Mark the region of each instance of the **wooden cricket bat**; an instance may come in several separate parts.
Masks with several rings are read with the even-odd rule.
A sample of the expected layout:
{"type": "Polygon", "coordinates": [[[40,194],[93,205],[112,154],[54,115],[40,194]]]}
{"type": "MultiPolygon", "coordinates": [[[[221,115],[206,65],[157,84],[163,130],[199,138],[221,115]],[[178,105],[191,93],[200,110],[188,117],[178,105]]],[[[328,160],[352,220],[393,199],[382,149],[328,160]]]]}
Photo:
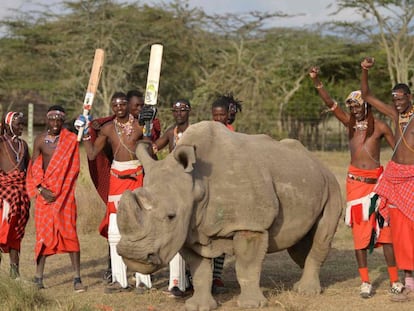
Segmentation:
{"type": "MultiPolygon", "coordinates": [[[[148,71],[146,88],[144,100],[144,105],[153,105],[153,106],[157,104],[158,91],[162,60],[163,48],[162,44],[153,44],[151,47],[150,57],[148,71]]],[[[150,136],[151,132],[150,126],[150,122],[146,122],[144,129],[144,136],[150,136]]]]}
{"type": "MultiPolygon", "coordinates": [[[[104,49],[96,49],[91,72],[87,89],[83,104],[83,115],[87,118],[91,109],[92,109],[93,102],[99,83],[102,71],[104,59],[104,49]]],[[[80,141],[82,139],[84,127],[80,127],[78,131],[77,141],[80,141]]]]}
{"type": "Polygon", "coordinates": [[[156,105],[157,103],[158,91],[160,75],[162,59],[163,50],[163,46],[159,44],[155,44],[151,46],[150,58],[148,70],[147,80],[144,103],[147,105],[156,105]]]}

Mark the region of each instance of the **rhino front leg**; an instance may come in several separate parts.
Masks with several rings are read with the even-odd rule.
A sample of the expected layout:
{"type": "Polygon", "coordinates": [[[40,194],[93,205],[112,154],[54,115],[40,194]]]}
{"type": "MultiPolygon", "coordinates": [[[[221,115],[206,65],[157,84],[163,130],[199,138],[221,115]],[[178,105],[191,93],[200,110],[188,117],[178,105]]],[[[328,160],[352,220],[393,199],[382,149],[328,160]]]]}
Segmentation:
{"type": "Polygon", "coordinates": [[[262,266],[264,258],[267,252],[268,244],[268,232],[261,232],[241,231],[235,234],[234,238],[235,268],[239,284],[242,292],[238,298],[238,305],[243,308],[255,308],[267,306],[267,300],[264,296],[260,288],[260,279],[262,266]]]}
{"type": "Polygon", "coordinates": [[[217,308],[217,304],[213,297],[211,293],[212,277],[212,272],[211,259],[202,257],[191,250],[183,249],[179,252],[181,252],[187,263],[189,265],[192,277],[194,292],[192,297],[185,301],[185,309],[188,311],[206,311],[213,310],[217,308]]]}

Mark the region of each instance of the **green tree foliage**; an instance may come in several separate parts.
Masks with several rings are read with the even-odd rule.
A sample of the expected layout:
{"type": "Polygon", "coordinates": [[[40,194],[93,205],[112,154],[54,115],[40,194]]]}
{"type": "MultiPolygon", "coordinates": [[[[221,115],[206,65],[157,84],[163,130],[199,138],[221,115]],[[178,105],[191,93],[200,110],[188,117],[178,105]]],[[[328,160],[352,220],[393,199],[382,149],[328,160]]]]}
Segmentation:
{"type": "Polygon", "coordinates": [[[391,86],[397,83],[414,83],[413,65],[414,55],[414,30],[413,26],[414,10],[414,2],[405,0],[337,0],[338,9],[337,13],[350,8],[363,18],[363,22],[347,22],[337,23],[338,27],[347,29],[358,38],[364,40],[369,39],[372,43],[380,46],[385,52],[391,86]]]}
{"type": "MultiPolygon", "coordinates": [[[[231,14],[210,16],[198,9],[190,9],[187,2],[178,0],[168,5],[143,5],[138,2],[125,4],[112,0],[75,0],[61,2],[58,13],[42,10],[0,21],[7,30],[7,35],[0,39],[0,96],[27,90],[36,91],[53,103],[63,104],[74,116],[80,113],[94,54],[95,48],[103,48],[106,54],[104,68],[93,110],[95,117],[110,114],[110,97],[116,91],[126,91],[133,89],[144,91],[151,43],[162,43],[164,47],[159,99],[159,116],[165,128],[173,122],[169,106],[177,98],[188,98],[192,104],[192,122],[211,118],[211,104],[218,94],[232,93],[243,103],[243,112],[238,114],[236,125],[238,131],[249,133],[267,133],[276,138],[291,137],[299,139],[308,145],[318,149],[323,143],[319,139],[320,126],[326,121],[326,114],[321,114],[321,103],[308,80],[307,73],[311,65],[321,66],[331,94],[343,99],[351,89],[359,88],[359,61],[372,46],[346,37],[328,36],[315,29],[264,28],[268,20],[287,17],[282,12],[268,13],[251,12],[241,15],[231,14]]],[[[383,87],[386,75],[387,53],[381,49],[377,69],[382,72],[377,81],[373,78],[372,85],[383,87]]]]}

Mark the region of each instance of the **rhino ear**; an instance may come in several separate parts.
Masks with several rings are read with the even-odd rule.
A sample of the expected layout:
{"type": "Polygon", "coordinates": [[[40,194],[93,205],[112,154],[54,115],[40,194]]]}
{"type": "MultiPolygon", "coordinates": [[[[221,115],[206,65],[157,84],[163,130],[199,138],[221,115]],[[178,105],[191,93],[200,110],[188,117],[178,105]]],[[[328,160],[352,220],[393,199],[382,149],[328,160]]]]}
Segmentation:
{"type": "Polygon", "coordinates": [[[190,173],[194,169],[194,165],[196,162],[196,160],[195,147],[190,145],[178,145],[174,150],[174,157],[183,167],[185,171],[185,172],[190,173]]]}

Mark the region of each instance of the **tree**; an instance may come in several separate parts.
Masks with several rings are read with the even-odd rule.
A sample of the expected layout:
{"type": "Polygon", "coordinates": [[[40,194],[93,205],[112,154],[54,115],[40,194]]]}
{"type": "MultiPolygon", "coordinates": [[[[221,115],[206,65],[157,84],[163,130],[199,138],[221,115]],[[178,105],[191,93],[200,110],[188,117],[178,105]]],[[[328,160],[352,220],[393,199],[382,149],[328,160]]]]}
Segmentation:
{"type": "Polygon", "coordinates": [[[337,0],[338,10],[334,13],[338,13],[346,9],[353,9],[362,17],[364,21],[359,23],[338,23],[337,26],[353,29],[352,32],[359,36],[363,35],[379,45],[386,51],[388,70],[391,84],[394,85],[398,82],[414,84],[413,66],[414,50],[413,22],[414,12],[414,2],[409,0],[337,0]]]}

